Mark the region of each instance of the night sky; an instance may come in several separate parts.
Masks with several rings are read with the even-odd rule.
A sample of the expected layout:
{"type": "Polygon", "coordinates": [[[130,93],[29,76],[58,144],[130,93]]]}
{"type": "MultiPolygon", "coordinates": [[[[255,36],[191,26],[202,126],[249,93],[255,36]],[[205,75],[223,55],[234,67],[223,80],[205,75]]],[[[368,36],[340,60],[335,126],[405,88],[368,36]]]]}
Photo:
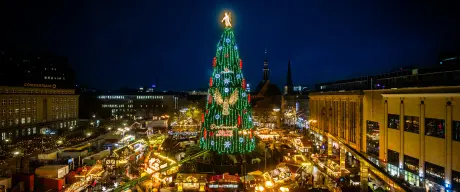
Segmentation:
{"type": "Polygon", "coordinates": [[[77,83],[100,89],[118,88],[124,86],[135,87],[152,84],[158,79],[160,88],[171,90],[188,90],[198,88],[206,88],[212,68],[212,59],[215,55],[217,42],[222,32],[221,15],[225,10],[231,11],[236,38],[241,56],[244,62],[244,73],[253,88],[261,80],[265,48],[267,48],[272,81],[280,86],[285,84],[288,58],[291,57],[294,84],[304,84],[308,85],[358,76],[379,73],[403,66],[426,66],[436,64],[440,51],[458,51],[460,43],[460,13],[458,3],[438,0],[433,3],[419,3],[422,1],[388,0],[338,1],[320,0],[249,0],[231,1],[209,0],[135,0],[131,1],[107,0],[70,0],[48,1],[37,0],[28,2],[15,0],[0,3],[1,19],[0,38],[2,46],[13,46],[24,49],[53,52],[59,55],[68,57],[70,63],[77,73],[77,83]]]}

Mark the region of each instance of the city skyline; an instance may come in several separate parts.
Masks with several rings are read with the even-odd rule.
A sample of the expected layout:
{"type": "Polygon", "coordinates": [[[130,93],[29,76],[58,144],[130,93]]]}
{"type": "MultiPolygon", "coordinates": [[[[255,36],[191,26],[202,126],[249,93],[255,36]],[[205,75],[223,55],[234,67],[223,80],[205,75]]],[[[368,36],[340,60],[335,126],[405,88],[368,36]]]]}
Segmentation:
{"type": "Polygon", "coordinates": [[[196,3],[185,2],[177,7],[170,2],[155,3],[147,1],[127,4],[123,2],[114,2],[109,6],[105,6],[102,2],[88,2],[77,3],[63,2],[46,5],[34,4],[21,5],[10,2],[10,10],[3,12],[5,18],[16,18],[5,21],[9,28],[1,32],[3,45],[38,51],[52,52],[69,58],[69,62],[76,72],[77,83],[101,89],[113,89],[126,86],[133,88],[158,82],[160,89],[177,90],[205,88],[207,80],[212,70],[212,59],[216,44],[212,41],[218,38],[223,27],[219,20],[221,14],[227,10],[232,12],[235,34],[239,41],[240,52],[245,65],[248,80],[253,88],[262,80],[265,49],[267,49],[271,80],[281,88],[285,84],[288,61],[291,57],[292,77],[295,85],[302,84],[309,85],[364,75],[370,75],[408,65],[419,66],[435,65],[440,52],[447,51],[458,51],[458,26],[451,23],[458,23],[453,4],[447,2],[435,4],[421,3],[416,4],[404,3],[379,2],[347,3],[308,3],[297,1],[281,4],[260,1],[246,2],[239,1],[229,2],[221,1],[214,3],[204,1],[196,3]],[[37,15],[41,11],[49,13],[44,15],[37,15]],[[174,7],[174,12],[164,10],[174,7]],[[193,6],[198,9],[189,9],[193,6]]]}

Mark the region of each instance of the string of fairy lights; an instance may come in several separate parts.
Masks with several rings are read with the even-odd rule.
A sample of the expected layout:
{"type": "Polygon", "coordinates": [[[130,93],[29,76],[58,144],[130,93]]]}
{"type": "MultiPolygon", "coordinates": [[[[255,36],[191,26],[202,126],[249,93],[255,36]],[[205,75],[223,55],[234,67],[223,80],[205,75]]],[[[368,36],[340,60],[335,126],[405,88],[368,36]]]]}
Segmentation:
{"type": "Polygon", "coordinates": [[[252,112],[250,102],[250,95],[246,90],[246,81],[242,72],[243,63],[239,55],[238,48],[232,28],[227,25],[217,45],[216,55],[212,61],[213,71],[209,81],[209,88],[206,106],[206,110],[202,117],[202,126],[200,143],[200,147],[205,150],[212,150],[221,153],[246,153],[254,150],[255,146],[255,141],[253,133],[252,112]]]}

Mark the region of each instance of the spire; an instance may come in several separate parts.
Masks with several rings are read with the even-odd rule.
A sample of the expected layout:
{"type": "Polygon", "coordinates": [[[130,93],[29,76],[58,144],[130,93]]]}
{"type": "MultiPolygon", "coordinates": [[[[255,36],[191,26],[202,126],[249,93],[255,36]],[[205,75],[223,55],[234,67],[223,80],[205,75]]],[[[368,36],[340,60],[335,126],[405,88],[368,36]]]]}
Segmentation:
{"type": "Polygon", "coordinates": [[[269,71],[268,64],[267,53],[267,49],[265,49],[265,58],[264,62],[263,75],[263,81],[264,83],[269,80],[269,71]]]}
{"type": "Polygon", "coordinates": [[[267,49],[265,47],[265,60],[263,61],[268,62],[267,55],[267,49]]]}
{"type": "Polygon", "coordinates": [[[291,94],[293,91],[292,74],[291,76],[291,60],[289,57],[288,66],[287,77],[287,81],[285,87],[285,94],[291,94]]]}

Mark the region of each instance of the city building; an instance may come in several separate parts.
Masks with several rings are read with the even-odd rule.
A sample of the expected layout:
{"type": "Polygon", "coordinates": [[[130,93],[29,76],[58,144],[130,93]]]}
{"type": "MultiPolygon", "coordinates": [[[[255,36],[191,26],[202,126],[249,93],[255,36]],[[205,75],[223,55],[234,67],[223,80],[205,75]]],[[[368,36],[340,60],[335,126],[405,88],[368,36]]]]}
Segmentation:
{"type": "Polygon", "coordinates": [[[294,126],[298,128],[306,128],[309,116],[308,88],[300,86],[293,86],[292,76],[291,71],[291,61],[289,58],[288,65],[288,69],[286,77],[287,78],[283,96],[281,102],[281,112],[283,115],[283,124],[290,126],[294,126]]]}
{"type": "Polygon", "coordinates": [[[280,113],[281,103],[281,92],[277,85],[271,83],[269,77],[269,71],[267,55],[267,51],[265,51],[265,57],[263,71],[263,79],[258,85],[255,91],[251,93],[251,99],[253,114],[253,120],[256,126],[266,127],[273,128],[280,126],[281,117],[280,113]]]}
{"type": "Polygon", "coordinates": [[[0,51],[0,66],[2,66],[2,70],[0,70],[0,139],[4,142],[14,142],[36,134],[55,134],[69,129],[73,129],[77,124],[78,116],[78,97],[75,93],[74,75],[67,62],[66,58],[55,56],[51,54],[32,54],[16,51],[0,51]]]}
{"type": "Polygon", "coordinates": [[[42,53],[38,54],[15,50],[0,50],[0,62],[1,66],[0,75],[0,86],[17,86],[21,87],[25,86],[44,85],[49,85],[48,89],[56,87],[62,89],[75,89],[75,74],[70,66],[66,57],[57,56],[50,53],[42,53]]]}
{"type": "Polygon", "coordinates": [[[121,119],[124,117],[128,118],[137,119],[150,118],[154,116],[160,116],[164,115],[172,110],[179,109],[179,96],[173,93],[163,92],[158,93],[144,94],[140,93],[136,94],[134,93],[116,94],[102,94],[97,96],[97,98],[100,102],[101,106],[101,110],[97,112],[96,116],[104,118],[108,118],[121,119]]]}
{"type": "Polygon", "coordinates": [[[310,114],[311,129],[320,139],[323,147],[327,146],[328,156],[334,150],[334,146],[340,148],[340,167],[345,168],[342,158],[347,151],[355,151],[359,157],[363,155],[368,158],[362,159],[362,165],[367,164],[371,167],[383,167],[386,172],[381,172],[376,169],[365,169],[371,174],[378,175],[383,180],[391,180],[394,184],[399,182],[393,178],[400,178],[413,187],[438,189],[460,189],[460,156],[455,152],[460,151],[460,106],[457,102],[460,98],[460,69],[439,65],[431,68],[401,70],[379,75],[369,76],[316,85],[318,92],[310,93],[310,114]]]}

